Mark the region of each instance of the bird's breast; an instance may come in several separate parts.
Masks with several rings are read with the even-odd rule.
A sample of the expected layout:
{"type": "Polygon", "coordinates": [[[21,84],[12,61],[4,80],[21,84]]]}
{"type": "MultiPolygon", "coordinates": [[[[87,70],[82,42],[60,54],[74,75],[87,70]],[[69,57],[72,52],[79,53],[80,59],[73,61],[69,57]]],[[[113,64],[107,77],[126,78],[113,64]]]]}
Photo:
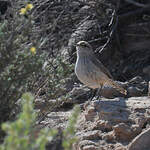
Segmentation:
{"type": "Polygon", "coordinates": [[[81,57],[83,58],[78,57],[76,63],[75,68],[75,72],[79,80],[83,83],[89,87],[94,88],[99,88],[101,83],[100,84],[101,80],[102,82],[101,77],[103,77],[103,73],[102,75],[100,71],[99,73],[99,69],[95,67],[95,65],[86,57],[81,57]]]}

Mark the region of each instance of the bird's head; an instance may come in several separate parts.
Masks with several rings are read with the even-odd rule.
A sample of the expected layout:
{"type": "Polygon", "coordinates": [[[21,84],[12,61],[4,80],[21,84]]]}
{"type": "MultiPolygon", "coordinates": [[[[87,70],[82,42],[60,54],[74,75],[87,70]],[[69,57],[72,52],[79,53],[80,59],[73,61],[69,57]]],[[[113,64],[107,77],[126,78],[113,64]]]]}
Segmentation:
{"type": "Polygon", "coordinates": [[[88,55],[93,53],[92,47],[91,46],[88,42],[84,41],[79,41],[76,45],[77,53],[80,55],[86,55],[87,54],[88,55]]]}

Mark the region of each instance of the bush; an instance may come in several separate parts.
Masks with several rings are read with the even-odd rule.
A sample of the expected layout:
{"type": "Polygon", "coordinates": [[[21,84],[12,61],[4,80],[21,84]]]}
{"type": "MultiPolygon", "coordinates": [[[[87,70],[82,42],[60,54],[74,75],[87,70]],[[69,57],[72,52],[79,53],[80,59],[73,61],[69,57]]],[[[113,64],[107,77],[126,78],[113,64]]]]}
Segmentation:
{"type": "MultiPolygon", "coordinates": [[[[35,19],[32,12],[33,8],[32,4],[28,4],[23,0],[12,1],[13,7],[11,14],[12,17],[9,18],[0,22],[0,60],[1,58],[0,65],[0,106],[1,104],[0,111],[0,126],[4,122],[13,119],[14,121],[16,114],[16,103],[23,93],[29,91],[37,96],[38,96],[42,93],[38,92],[42,89],[45,93],[46,99],[56,99],[63,95],[65,96],[66,92],[65,86],[66,78],[73,70],[73,66],[68,64],[59,53],[56,58],[50,57],[52,58],[48,59],[49,55],[44,48],[46,44],[48,37],[41,37],[37,32],[35,19]],[[42,69],[43,65],[46,60],[48,60],[45,69],[42,69]]],[[[0,141],[3,136],[0,129],[0,141]]]]}
{"type": "MultiPolygon", "coordinates": [[[[15,105],[16,102],[25,91],[29,91],[29,89],[32,93],[33,89],[32,86],[36,80],[40,75],[42,73],[41,69],[45,60],[46,56],[46,53],[41,51],[40,48],[41,39],[37,39],[35,35],[34,33],[33,35],[34,22],[32,18],[31,8],[29,9],[28,7],[28,13],[24,14],[19,14],[21,8],[18,7],[19,0],[17,4],[17,2],[13,5],[17,7],[13,9],[12,14],[13,18],[10,18],[6,20],[3,20],[0,24],[0,60],[1,58],[0,65],[0,106],[1,104],[0,113],[0,124],[5,121],[9,120],[13,116],[15,105]]],[[[28,6],[26,4],[25,8],[28,6]]],[[[31,6],[33,5],[28,5],[31,6]]]]}
{"type": "Polygon", "coordinates": [[[75,135],[77,120],[80,112],[80,108],[77,106],[75,106],[72,114],[70,118],[69,119],[67,128],[63,131],[64,138],[63,143],[62,143],[65,150],[72,150],[72,147],[75,142],[77,142],[77,137],[75,135]]]}
{"type": "Polygon", "coordinates": [[[51,130],[47,128],[42,129],[39,131],[37,131],[35,126],[36,118],[36,114],[33,108],[33,100],[34,100],[33,96],[29,93],[25,93],[22,97],[22,111],[19,115],[18,119],[14,122],[10,123],[4,123],[2,126],[3,130],[7,133],[7,136],[6,136],[3,144],[1,145],[0,146],[0,150],[44,150],[47,142],[48,141],[52,140],[52,139],[57,132],[56,130],[51,130]]]}
{"type": "Polygon", "coordinates": [[[44,79],[43,84],[44,82],[42,89],[46,91],[45,92],[46,99],[56,99],[63,95],[65,96],[67,92],[66,89],[66,84],[65,84],[68,78],[73,71],[74,67],[74,65],[72,65],[68,64],[68,63],[63,56],[58,55],[55,59],[50,58],[47,62],[46,66],[45,67],[45,71],[42,77],[44,79]]]}
{"type": "MultiPolygon", "coordinates": [[[[0,150],[35,150],[33,149],[40,150],[45,150],[45,146],[47,142],[52,140],[55,135],[57,134],[57,130],[45,128],[41,129],[36,128],[35,123],[36,125],[36,118],[37,114],[34,109],[34,104],[33,106],[34,97],[30,94],[32,93],[24,93],[21,99],[22,108],[22,112],[18,115],[18,119],[16,121],[12,122],[2,123],[2,128],[7,134],[4,140],[3,144],[0,145],[0,150]]],[[[72,114],[69,119],[67,128],[63,131],[63,140],[62,144],[65,150],[71,150],[73,145],[77,140],[75,136],[75,127],[80,110],[78,106],[75,106],[72,114]]]]}

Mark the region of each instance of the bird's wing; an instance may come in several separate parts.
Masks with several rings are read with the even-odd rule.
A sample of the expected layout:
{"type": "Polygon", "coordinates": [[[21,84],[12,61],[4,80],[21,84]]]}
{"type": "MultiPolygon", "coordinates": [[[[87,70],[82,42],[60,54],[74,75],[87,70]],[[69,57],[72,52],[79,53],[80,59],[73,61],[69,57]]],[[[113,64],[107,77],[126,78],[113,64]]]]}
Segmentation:
{"type": "Polygon", "coordinates": [[[98,66],[101,71],[106,74],[109,78],[113,79],[112,75],[110,73],[106,67],[105,69],[105,66],[95,57],[97,56],[91,55],[90,54],[91,59],[90,60],[97,66],[98,66]]]}

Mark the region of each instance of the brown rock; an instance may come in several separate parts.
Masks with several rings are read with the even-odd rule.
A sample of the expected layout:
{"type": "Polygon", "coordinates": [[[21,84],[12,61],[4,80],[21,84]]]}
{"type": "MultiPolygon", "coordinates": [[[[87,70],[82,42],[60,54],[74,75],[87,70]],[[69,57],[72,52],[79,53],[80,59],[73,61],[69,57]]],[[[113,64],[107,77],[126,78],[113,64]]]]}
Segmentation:
{"type": "Polygon", "coordinates": [[[150,121],[150,101],[148,97],[133,97],[128,99],[122,98],[118,98],[110,99],[102,98],[99,100],[90,101],[86,103],[85,109],[82,114],[81,113],[80,120],[78,126],[78,130],[80,142],[81,144],[83,140],[84,141],[92,142],[94,141],[96,145],[92,146],[87,146],[88,145],[94,145],[92,144],[82,145],[78,145],[80,148],[82,150],[83,147],[86,146],[85,148],[97,148],[97,144],[98,144],[98,148],[104,150],[126,150],[127,147],[129,143],[133,139],[139,134],[142,132],[143,128],[148,127],[148,121],[150,121]],[[82,119],[85,118],[87,119],[82,119]]]}
{"type": "Polygon", "coordinates": [[[129,148],[128,150],[149,150],[150,148],[150,128],[144,131],[139,135],[130,143],[129,148]]]}
{"type": "Polygon", "coordinates": [[[105,134],[103,134],[102,139],[108,141],[106,142],[110,142],[114,141],[115,137],[115,135],[113,131],[109,132],[105,134]]]}
{"type": "Polygon", "coordinates": [[[96,115],[95,108],[91,106],[87,108],[86,107],[85,115],[85,119],[88,121],[92,121],[96,115]]]}
{"type": "Polygon", "coordinates": [[[130,88],[129,86],[127,90],[131,97],[132,96],[141,96],[143,91],[144,90],[142,90],[137,87],[135,87],[131,86],[130,88]]]}
{"type": "Polygon", "coordinates": [[[112,126],[108,121],[102,120],[98,120],[96,123],[95,128],[100,129],[102,131],[111,131],[112,130],[112,126]]]}
{"type": "Polygon", "coordinates": [[[119,123],[121,124],[116,125],[112,128],[114,128],[114,133],[116,137],[116,139],[121,140],[127,141],[131,139],[132,137],[132,131],[128,125],[124,123],[119,123]]]}
{"type": "Polygon", "coordinates": [[[86,140],[90,140],[95,139],[93,140],[98,139],[102,138],[101,137],[101,131],[99,130],[95,130],[93,131],[89,131],[81,134],[79,137],[82,137],[79,139],[86,140]]]}

